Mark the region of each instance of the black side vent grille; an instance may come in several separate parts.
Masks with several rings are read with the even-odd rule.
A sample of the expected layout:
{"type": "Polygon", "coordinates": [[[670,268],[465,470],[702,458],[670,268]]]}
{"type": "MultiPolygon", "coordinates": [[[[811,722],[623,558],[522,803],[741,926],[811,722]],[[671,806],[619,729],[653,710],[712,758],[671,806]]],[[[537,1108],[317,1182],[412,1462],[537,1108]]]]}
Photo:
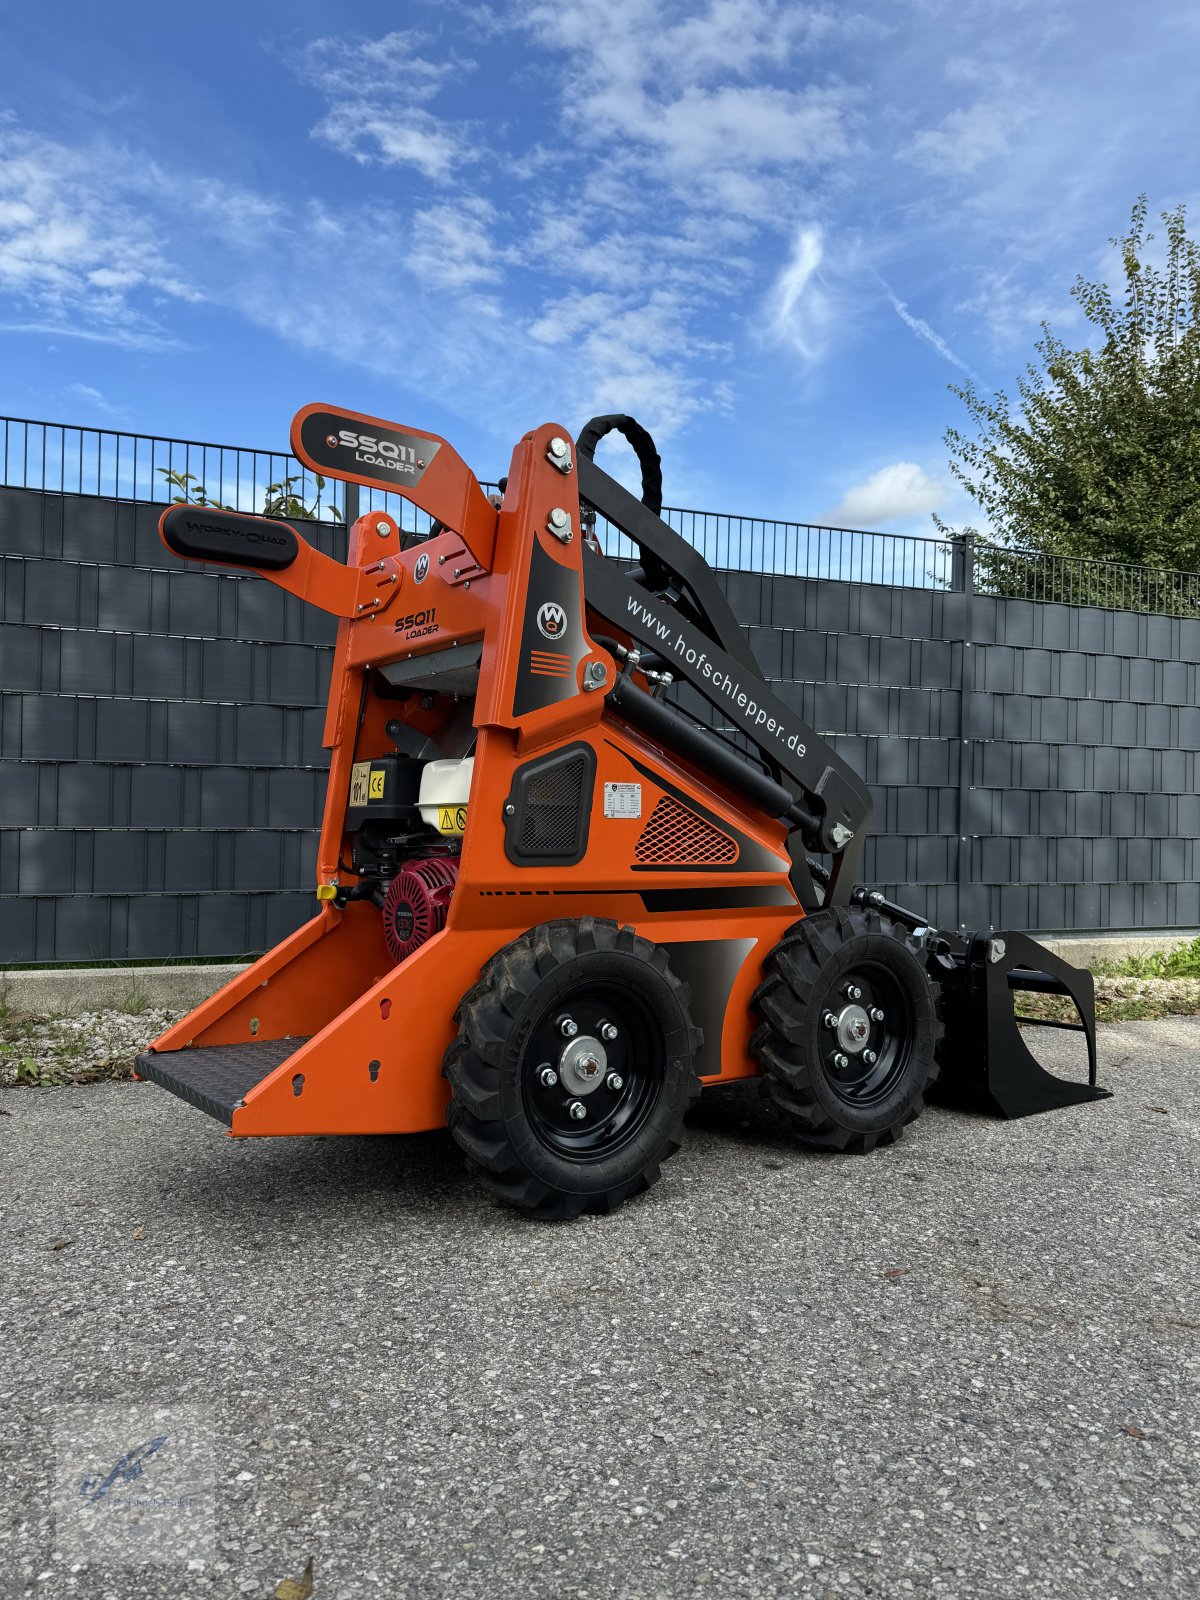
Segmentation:
{"type": "Polygon", "coordinates": [[[574,865],[582,859],[587,847],[597,757],[590,745],[578,743],[528,762],[516,770],[505,810],[506,854],[515,865],[574,865]]]}

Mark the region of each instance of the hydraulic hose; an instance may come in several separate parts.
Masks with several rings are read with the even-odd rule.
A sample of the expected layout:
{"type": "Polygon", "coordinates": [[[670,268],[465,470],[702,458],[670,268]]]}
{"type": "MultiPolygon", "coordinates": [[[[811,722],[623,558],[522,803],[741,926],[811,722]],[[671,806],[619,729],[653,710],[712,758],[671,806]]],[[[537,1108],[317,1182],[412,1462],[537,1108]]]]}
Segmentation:
{"type": "Polygon", "coordinates": [[[594,459],[595,448],[602,438],[612,431],[618,431],[625,437],[635,451],[641,468],[642,480],[642,503],[657,516],[662,512],[662,477],[661,460],[650,433],[633,418],[626,415],[611,414],[591,419],[578,436],[576,443],[577,451],[590,462],[594,459]]]}
{"type": "Polygon", "coordinates": [[[787,789],[742,759],[733,748],[678,713],[674,708],[642,691],[625,676],[619,676],[608,698],[608,704],[641,730],[718,778],[768,814],[785,820],[791,829],[801,829],[806,841],[820,839],[820,819],[800,804],[787,789]]]}

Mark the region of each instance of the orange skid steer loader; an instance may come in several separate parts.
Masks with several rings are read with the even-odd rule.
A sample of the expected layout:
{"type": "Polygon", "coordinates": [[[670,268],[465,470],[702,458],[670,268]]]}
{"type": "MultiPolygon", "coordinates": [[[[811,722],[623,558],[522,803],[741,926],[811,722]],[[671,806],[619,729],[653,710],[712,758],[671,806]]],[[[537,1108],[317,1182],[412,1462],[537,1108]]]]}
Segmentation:
{"type": "Polygon", "coordinates": [[[314,472],[400,493],[433,519],[428,537],[402,536],[393,517],[372,512],[353,523],[345,566],[313,548],[286,522],[184,504],[163,513],[160,537],[176,556],[251,570],[339,618],[324,741],[332,754],[318,858],[315,916],[157,1040],[137,1071],[224,1122],[233,1136],[412,1132],[448,1126],[477,1179],[496,1196],[540,1218],[609,1210],[654,1183],[701,1088],[756,1076],[803,1142],[856,1153],[896,1139],[937,1080],[957,1099],[1010,1117],[1098,1098],[1092,980],[1018,933],[957,937],[856,883],[871,803],[860,778],[769,689],[710,567],[661,517],[660,461],[645,431],[628,417],[596,418],[577,440],[548,424],[521,439],[497,505],[445,439],[358,414],[309,405],[293,421],[293,452],[314,472]],[[1023,1043],[1013,1005],[1019,989],[1069,996],[1088,1044],[1088,1082],[1068,1082],[1046,1074],[1023,1043]],[[595,444],[614,427],[631,442],[643,467],[641,502],[594,464],[595,444]],[[597,515],[631,539],[637,564],[606,558],[594,534],[597,515]]]}

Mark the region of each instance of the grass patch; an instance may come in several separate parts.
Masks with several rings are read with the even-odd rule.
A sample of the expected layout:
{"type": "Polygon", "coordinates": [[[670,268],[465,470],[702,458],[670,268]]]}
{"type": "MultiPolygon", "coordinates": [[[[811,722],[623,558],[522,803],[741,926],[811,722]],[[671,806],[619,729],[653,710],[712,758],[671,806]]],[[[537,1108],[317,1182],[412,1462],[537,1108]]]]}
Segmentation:
{"type": "MultiPolygon", "coordinates": [[[[1200,977],[1152,977],[1097,975],[1095,982],[1097,1022],[1113,1022],[1157,1020],[1173,1016],[1200,1015],[1200,977]]],[[[1074,1005],[1066,997],[1021,993],[1018,998],[1020,1011],[1027,1015],[1047,1020],[1064,1021],[1077,1020],[1074,1005]]]]}
{"type": "Polygon", "coordinates": [[[144,988],[134,982],[126,989],[119,1003],[119,1009],[127,1015],[136,1017],[144,1014],[151,1007],[151,998],[144,988]]]}
{"type": "Polygon", "coordinates": [[[1200,935],[1170,951],[1131,956],[1117,962],[1099,960],[1090,966],[1096,978],[1129,978],[1147,980],[1186,979],[1200,979],[1200,935]]]}

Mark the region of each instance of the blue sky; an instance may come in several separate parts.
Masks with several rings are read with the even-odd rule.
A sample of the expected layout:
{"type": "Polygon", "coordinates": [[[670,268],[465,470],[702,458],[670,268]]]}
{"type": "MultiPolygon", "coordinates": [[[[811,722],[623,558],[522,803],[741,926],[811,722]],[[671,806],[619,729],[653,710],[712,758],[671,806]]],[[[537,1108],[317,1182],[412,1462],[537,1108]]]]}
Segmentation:
{"type": "Polygon", "coordinates": [[[575,429],[595,411],[628,410],[653,430],[663,452],[669,503],[924,533],[932,510],[959,521],[968,509],[948,478],[942,431],[962,413],[946,385],[973,373],[985,388],[1014,384],[1044,316],[1066,337],[1085,337],[1067,291],[1076,273],[1099,274],[1140,190],[1155,210],[1194,199],[1200,105],[1195,86],[1200,10],[1180,0],[1134,9],[1113,0],[872,0],[860,7],[751,0],[370,4],[209,0],[205,6],[58,4],[8,11],[0,64],[0,412],[279,449],[299,406],[320,399],[445,434],[483,477],[502,473],[522,432],[549,419],[575,429]]]}

